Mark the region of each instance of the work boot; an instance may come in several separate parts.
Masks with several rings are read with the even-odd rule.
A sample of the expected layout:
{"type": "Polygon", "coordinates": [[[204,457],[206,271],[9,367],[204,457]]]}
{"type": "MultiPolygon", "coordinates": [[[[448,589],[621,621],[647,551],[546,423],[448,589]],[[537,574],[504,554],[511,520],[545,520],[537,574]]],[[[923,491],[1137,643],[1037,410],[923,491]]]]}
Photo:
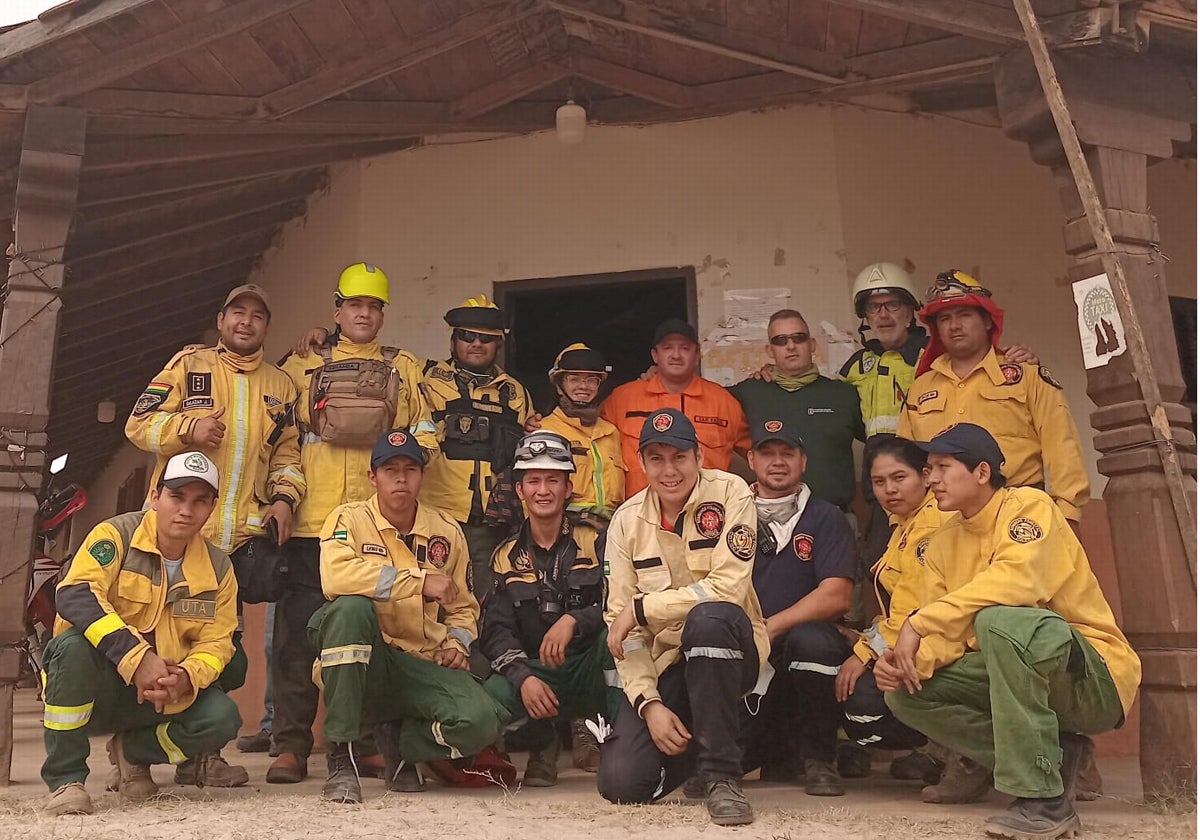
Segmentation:
{"type": "Polygon", "coordinates": [[[347,804],[362,804],[361,786],[352,751],[352,744],[345,742],[335,742],[330,744],[327,756],[328,776],[322,790],[322,799],[326,801],[347,804]]]}
{"type": "Polygon", "coordinates": [[[953,755],[947,762],[938,783],[924,787],[921,793],[922,802],[938,804],[964,804],[979,801],[992,787],[993,782],[991,770],[963,756],[953,755]]]}
{"type": "Polygon", "coordinates": [[[936,757],[930,749],[930,744],[913,750],[908,754],[895,758],[891,763],[889,768],[890,774],[894,779],[913,781],[922,781],[927,785],[934,785],[940,780],[944,766],[943,762],[936,757]]]}
{"type": "Polygon", "coordinates": [[[391,792],[421,792],[425,790],[424,779],[417,765],[404,760],[399,749],[399,724],[393,721],[387,721],[374,726],[374,739],[384,762],[384,778],[387,790],[391,792]]]}
{"type": "Polygon", "coordinates": [[[302,782],[307,776],[307,758],[291,752],[285,752],[280,754],[270,766],[266,773],[266,782],[273,784],[292,784],[302,782]]]}
{"type": "Polygon", "coordinates": [[[700,776],[696,775],[688,778],[684,783],[682,787],[683,796],[690,800],[698,800],[707,798],[707,785],[700,776]]]}
{"type": "Polygon", "coordinates": [[[1081,825],[1071,800],[1064,795],[1051,798],[1018,798],[1003,812],[988,818],[985,824],[986,835],[1013,840],[1054,840],[1073,837],[1079,832],[1081,825]]]}
{"type": "Polygon", "coordinates": [[[57,816],[72,814],[92,814],[94,809],[93,803],[82,782],[70,782],[59,787],[50,796],[44,810],[48,815],[57,816]]]}
{"type": "Polygon", "coordinates": [[[238,737],[236,741],[236,746],[239,751],[245,753],[249,753],[268,752],[272,746],[273,742],[272,734],[270,730],[264,728],[255,733],[238,737]]]}
{"type": "Polygon", "coordinates": [[[572,752],[573,766],[590,773],[597,773],[600,765],[600,748],[595,736],[586,726],[583,719],[576,719],[571,721],[572,752]]]}
{"type": "Polygon", "coordinates": [[[122,798],[131,802],[142,802],[159,794],[159,789],[151,776],[149,765],[135,764],[128,761],[124,753],[124,733],[119,733],[112,736],[106,744],[110,762],[118,769],[117,790],[122,798]]]}
{"type": "Polygon", "coordinates": [[[735,779],[721,779],[707,785],[706,805],[712,822],[717,825],[726,826],[745,825],[753,822],[754,816],[752,807],[743,792],[739,781],[735,779]]]}
{"type": "Polygon", "coordinates": [[[805,778],[804,785],[806,794],[816,796],[840,796],[845,794],[845,789],[841,779],[833,765],[829,762],[813,759],[805,759],[805,778]]]}
{"type": "Polygon", "coordinates": [[[560,750],[560,743],[556,734],[550,743],[543,747],[530,750],[522,783],[527,787],[547,787],[554,786],[557,782],[558,775],[557,762],[560,750]]]}
{"type": "Polygon", "coordinates": [[[858,744],[847,741],[838,743],[836,754],[836,768],[841,778],[865,778],[870,775],[871,753],[869,749],[858,744]]]}
{"type": "Polygon", "coordinates": [[[193,785],[199,787],[233,788],[247,784],[249,777],[247,770],[242,766],[231,765],[217,752],[200,754],[176,766],[174,782],[178,785],[193,785]]]}

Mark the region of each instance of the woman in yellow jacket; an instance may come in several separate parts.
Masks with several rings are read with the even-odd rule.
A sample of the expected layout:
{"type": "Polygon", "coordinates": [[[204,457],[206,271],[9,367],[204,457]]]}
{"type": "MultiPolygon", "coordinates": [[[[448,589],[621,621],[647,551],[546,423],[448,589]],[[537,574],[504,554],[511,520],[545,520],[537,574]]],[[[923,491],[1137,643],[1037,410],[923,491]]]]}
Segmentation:
{"type": "Polygon", "coordinates": [[[941,775],[942,762],[929,753],[924,735],[897,721],[887,708],[881,690],[876,686],[872,669],[876,658],[884,649],[894,644],[906,616],[922,604],[923,558],[929,535],[953,514],[939,512],[934,496],[927,490],[925,474],[926,454],[909,440],[886,435],[871,438],[863,457],[875,497],[896,524],[884,553],[872,568],[876,596],[884,612],[862,633],[850,657],[841,665],[836,682],[837,699],[843,703],[843,728],[850,739],[863,746],[890,749],[917,749],[892,761],[891,772],[895,778],[936,783],[941,775]]]}

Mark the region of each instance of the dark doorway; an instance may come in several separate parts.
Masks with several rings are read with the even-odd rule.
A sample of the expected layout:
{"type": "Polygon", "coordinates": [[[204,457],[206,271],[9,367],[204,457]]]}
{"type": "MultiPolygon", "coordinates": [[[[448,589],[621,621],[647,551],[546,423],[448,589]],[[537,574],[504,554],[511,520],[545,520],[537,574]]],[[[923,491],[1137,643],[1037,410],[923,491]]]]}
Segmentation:
{"type": "Polygon", "coordinates": [[[559,351],[572,342],[581,341],[602,352],[613,369],[601,392],[602,399],[615,386],[634,379],[650,365],[649,351],[655,326],[669,317],[684,317],[694,324],[696,312],[695,272],[691,266],[605,274],[561,277],[497,283],[494,290],[497,302],[508,316],[512,328],[504,349],[504,367],[530,389],[538,410],[545,412],[555,406],[555,397],[546,375],[559,351]]]}

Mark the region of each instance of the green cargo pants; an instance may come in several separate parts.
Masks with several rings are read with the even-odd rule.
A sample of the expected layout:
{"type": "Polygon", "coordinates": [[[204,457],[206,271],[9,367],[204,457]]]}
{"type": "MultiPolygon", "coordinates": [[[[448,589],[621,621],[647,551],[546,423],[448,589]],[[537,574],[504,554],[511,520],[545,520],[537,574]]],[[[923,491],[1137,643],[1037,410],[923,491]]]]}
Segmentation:
{"type": "Polygon", "coordinates": [[[327,738],[334,742],[358,741],[362,727],[390,720],[399,723],[399,749],[405,761],[416,762],[471,756],[495,740],[512,717],[469,672],[450,669],[412,655],[386,643],[381,634],[374,602],[364,596],[340,596],[316,610],[308,624],[309,637],[320,656],[326,711],[324,729],[327,738]]]}
{"type": "Polygon", "coordinates": [[[115,667],[74,627],[51,640],[45,650],[46,685],[44,719],[44,741],[47,756],[40,773],[51,791],[69,782],[84,782],[88,776],[89,736],[114,732],[125,732],[125,755],[134,764],[179,763],[198,754],[218,751],[236,735],[242,722],[236,705],[216,684],[200,691],[191,706],[173,716],[157,713],[151,703],[137,703],[137,688],[126,684],[115,667]]]}
{"type": "Polygon", "coordinates": [[[1122,705],[1104,660],[1083,636],[1052,610],[994,605],[978,612],[974,627],[980,649],[939,670],[913,695],[902,689],[886,693],[886,703],[899,720],[934,740],[994,770],[995,789],[1017,797],[1046,798],[1062,795],[1060,731],[1093,734],[1119,727],[1124,721],[1122,705]]]}
{"type": "Polygon", "coordinates": [[[528,717],[519,693],[506,677],[493,673],[484,684],[485,689],[519,726],[516,730],[519,742],[534,749],[546,746],[555,736],[553,721],[557,719],[569,720],[604,714],[609,722],[614,721],[624,699],[613,660],[606,644],[606,634],[601,632],[592,646],[586,650],[566,657],[562,665],[555,667],[543,665],[537,660],[529,660],[528,664],[534,676],[544,681],[557,696],[559,703],[557,718],[522,721],[528,717]]]}

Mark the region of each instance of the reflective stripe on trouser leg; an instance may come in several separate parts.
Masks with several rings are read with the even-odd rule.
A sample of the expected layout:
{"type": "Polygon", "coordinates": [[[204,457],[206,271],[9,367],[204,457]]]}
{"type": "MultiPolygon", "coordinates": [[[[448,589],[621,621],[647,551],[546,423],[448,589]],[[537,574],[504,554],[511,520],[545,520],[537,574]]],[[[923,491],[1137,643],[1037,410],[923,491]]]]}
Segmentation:
{"type": "Polygon", "coordinates": [[[191,756],[218,751],[236,736],[241,720],[236,704],[218,687],[212,686],[200,691],[194,701],[185,709],[175,714],[163,716],[154,724],[127,730],[124,734],[125,754],[129,761],[136,764],[179,764],[191,756]]]}
{"type": "Polygon", "coordinates": [[[84,781],[88,774],[87,760],[90,752],[89,734],[95,711],[95,701],[102,697],[111,703],[123,683],[114,666],[105,659],[77,629],[73,628],[50,640],[44,652],[45,707],[43,721],[43,731],[46,757],[41,770],[43,778],[51,790],[69,782],[84,781]]]}
{"type": "Polygon", "coordinates": [[[340,596],[318,608],[307,623],[308,637],[314,649],[320,652],[322,665],[321,676],[325,706],[325,733],[328,740],[335,742],[353,742],[361,737],[368,683],[384,679],[387,672],[385,666],[393,651],[382,638],[375,603],[363,596],[340,596]]]}
{"type": "Polygon", "coordinates": [[[155,734],[158,742],[166,756],[168,763],[173,764],[182,764],[187,758],[179,747],[171,739],[168,730],[170,722],[159,723],[155,730],[155,734]]]}

